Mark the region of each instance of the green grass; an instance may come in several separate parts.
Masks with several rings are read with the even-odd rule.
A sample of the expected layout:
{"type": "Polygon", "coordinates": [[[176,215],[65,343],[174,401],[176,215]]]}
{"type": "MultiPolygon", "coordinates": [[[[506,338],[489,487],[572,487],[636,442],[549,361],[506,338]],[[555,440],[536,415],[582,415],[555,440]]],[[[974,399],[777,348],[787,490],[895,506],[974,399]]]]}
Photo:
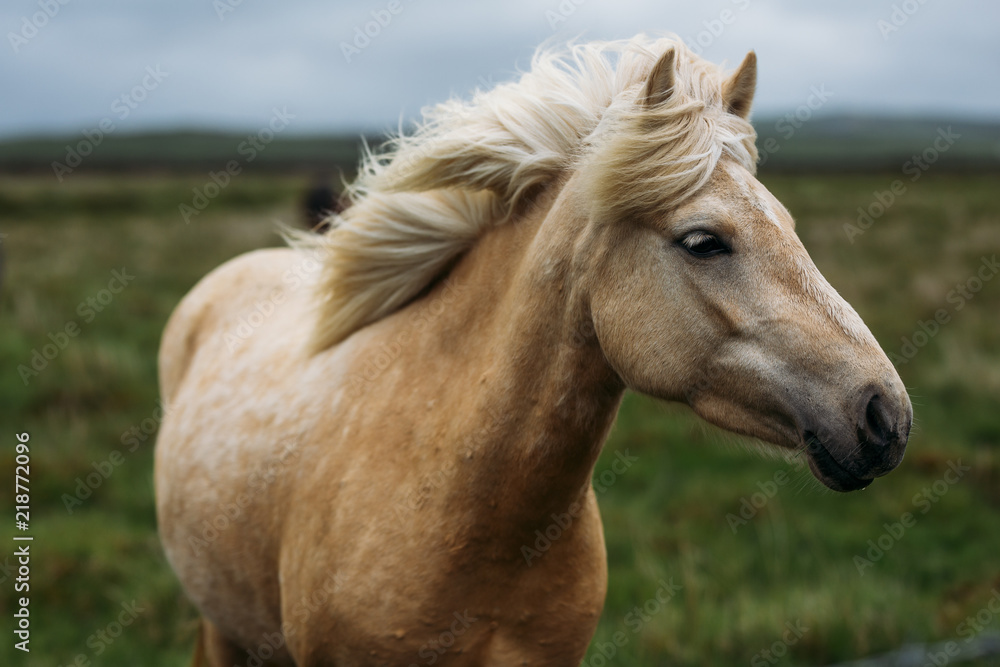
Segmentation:
{"type": "MultiPolygon", "coordinates": [[[[826,491],[796,463],[757,455],[680,408],[629,395],[597,471],[610,467],[615,452],[626,448],[640,459],[599,496],[606,529],[610,572],[608,600],[587,664],[601,665],[600,651],[621,631],[611,664],[747,665],[796,621],[809,628],[778,664],[825,664],[885,651],[907,643],[955,639],[961,621],[982,609],[1000,583],[1000,326],[1000,280],[989,282],[958,312],[947,300],[948,291],[975,273],[982,257],[1000,249],[1000,196],[995,175],[945,175],[929,172],[852,244],[843,228],[900,174],[823,177],[764,176],[765,183],[796,217],[800,235],[822,272],[859,311],[887,351],[893,352],[940,308],[951,309],[952,319],[899,371],[913,396],[917,423],[904,463],[865,492],[843,495],[826,491]],[[854,559],[906,512],[914,512],[917,523],[860,576],[854,559]],[[781,470],[790,478],[747,523],[734,532],[726,518],[781,470]],[[958,460],[973,467],[923,514],[912,499],[958,460]],[[661,579],[683,586],[678,594],[640,624],[630,612],[654,597],[661,579]]],[[[298,223],[297,199],[306,179],[242,175],[188,226],[177,211],[205,177],[102,177],[79,174],[57,186],[53,178],[6,178],[0,185],[0,230],[6,261],[0,316],[0,349],[6,362],[0,390],[4,430],[0,473],[12,481],[14,432],[32,434],[32,652],[15,652],[10,633],[0,647],[0,664],[68,665],[81,653],[97,665],[187,665],[194,637],[196,612],[183,596],[157,544],[152,487],[152,436],[132,448],[129,429],[153,431],[157,414],[155,359],[160,333],[173,306],[200,277],[223,261],[252,248],[279,244],[274,223],[298,223]],[[71,320],[81,328],[45,370],[25,384],[16,370],[71,320]],[[136,278],[87,323],[77,308],[107,287],[113,271],[124,269],[136,278]],[[110,459],[120,463],[69,513],[63,497],[110,459]],[[109,647],[98,636],[133,599],[142,611],[109,647]]],[[[14,610],[13,575],[0,572],[0,613],[9,619],[14,610]]],[[[11,482],[0,485],[4,508],[14,505],[11,482]]]]}

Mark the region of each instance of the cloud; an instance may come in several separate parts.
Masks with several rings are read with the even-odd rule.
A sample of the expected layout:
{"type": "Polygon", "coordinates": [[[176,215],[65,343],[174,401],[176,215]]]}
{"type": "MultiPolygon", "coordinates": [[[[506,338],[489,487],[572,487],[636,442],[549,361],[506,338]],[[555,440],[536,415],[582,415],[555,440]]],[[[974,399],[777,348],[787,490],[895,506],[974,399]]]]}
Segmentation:
{"type": "Polygon", "coordinates": [[[140,83],[147,66],[161,66],[169,75],[119,126],[128,131],[181,126],[252,129],[268,118],[274,106],[286,106],[298,115],[294,132],[382,129],[415,116],[423,105],[513,77],[518,67],[527,68],[532,49],[547,38],[625,38],[641,31],[672,31],[700,47],[707,58],[735,65],[751,47],[761,59],[757,114],[778,114],[804,103],[811,86],[823,84],[835,93],[825,112],[868,112],[1000,117],[1000,44],[992,33],[1000,22],[1000,6],[965,1],[852,1],[835,4],[716,0],[703,3],[664,3],[663,1],[519,0],[502,4],[462,3],[457,0],[389,0],[347,4],[315,1],[257,4],[238,0],[119,4],[109,1],[59,5],[58,0],[7,3],[0,9],[0,23],[5,27],[0,83],[8,93],[0,99],[0,134],[79,132],[107,116],[115,100],[140,83]],[[44,6],[59,6],[27,40],[22,34],[44,6]],[[906,20],[886,35],[878,21],[906,20]]]}

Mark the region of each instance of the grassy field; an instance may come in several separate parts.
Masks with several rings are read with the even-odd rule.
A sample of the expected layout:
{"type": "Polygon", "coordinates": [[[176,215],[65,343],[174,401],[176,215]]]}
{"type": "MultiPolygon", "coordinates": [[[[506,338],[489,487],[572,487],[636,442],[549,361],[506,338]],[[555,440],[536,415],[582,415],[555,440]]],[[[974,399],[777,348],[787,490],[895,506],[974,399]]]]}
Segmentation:
{"type": "MultiPolygon", "coordinates": [[[[914,643],[953,640],[965,648],[966,638],[1000,630],[1000,622],[987,606],[1000,587],[1000,279],[968,283],[1000,247],[1000,193],[995,175],[947,175],[929,171],[914,183],[897,173],[860,176],[763,176],[763,180],[796,216],[800,235],[819,267],[864,318],[897,365],[913,397],[917,424],[901,468],[863,492],[845,495],[825,491],[799,462],[760,456],[679,408],[629,395],[596,472],[599,481],[620,449],[638,457],[638,462],[613,480],[605,476],[599,496],[606,527],[610,572],[608,602],[586,665],[819,665],[854,659],[914,643]],[[898,177],[907,188],[881,215],[873,205],[898,177]],[[857,223],[859,207],[872,212],[872,224],[859,236],[843,225],[857,223]],[[670,583],[681,587],[666,603],[656,602],[657,590],[670,583]],[[948,321],[928,325],[942,309],[948,321]]],[[[182,595],[157,543],[152,484],[152,445],[159,412],[154,362],[160,334],[172,307],[199,278],[222,261],[252,248],[279,244],[275,222],[295,224],[305,178],[240,175],[187,225],[178,212],[206,177],[105,177],[77,174],[58,186],[52,176],[0,181],[0,238],[6,258],[0,313],[0,348],[5,361],[0,393],[3,428],[1,505],[13,515],[14,435],[25,430],[31,437],[31,653],[21,654],[8,631],[0,649],[0,665],[187,665],[196,629],[196,612],[182,595]]],[[[15,605],[12,545],[0,552],[0,611],[10,624],[15,605]]],[[[12,515],[3,533],[11,545],[12,515]]]]}

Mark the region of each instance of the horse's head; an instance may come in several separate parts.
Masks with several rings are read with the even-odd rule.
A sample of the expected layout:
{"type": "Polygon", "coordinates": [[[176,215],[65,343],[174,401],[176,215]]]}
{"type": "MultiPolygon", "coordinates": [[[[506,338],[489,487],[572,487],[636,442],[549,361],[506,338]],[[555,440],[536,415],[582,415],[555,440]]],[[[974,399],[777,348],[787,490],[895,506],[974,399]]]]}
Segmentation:
{"type": "Polygon", "coordinates": [[[798,238],[791,215],[754,176],[753,132],[747,120],[756,80],[756,60],[752,53],[729,79],[679,47],[661,57],[635,99],[610,110],[582,166],[580,196],[588,212],[593,243],[587,244],[590,312],[598,340],[609,362],[630,388],[665,399],[684,401],[710,423],[787,448],[805,448],[813,474],[829,487],[842,492],[861,488],[898,465],[903,456],[913,412],[901,379],[860,317],[821,275],[798,238]]]}

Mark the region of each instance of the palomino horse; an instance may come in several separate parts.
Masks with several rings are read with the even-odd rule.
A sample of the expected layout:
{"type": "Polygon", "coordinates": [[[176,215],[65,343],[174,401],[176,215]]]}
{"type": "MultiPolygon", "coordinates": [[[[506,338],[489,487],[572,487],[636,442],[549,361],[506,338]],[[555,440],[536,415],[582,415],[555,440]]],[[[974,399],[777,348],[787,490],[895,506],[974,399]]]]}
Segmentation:
{"type": "Polygon", "coordinates": [[[159,436],[156,459],[159,528],[169,561],[203,617],[200,651],[210,664],[355,665],[579,665],[598,622],[606,590],[606,554],[591,474],[626,388],[686,404],[709,423],[802,452],[818,480],[838,492],[862,488],[899,465],[912,419],[908,397],[894,368],[857,314],[821,276],[796,235],[790,214],[754,177],[756,154],[749,112],[757,73],[752,52],[730,77],[671,38],[623,40],[540,52],[520,80],[430,109],[416,132],[365,158],[348,207],[325,235],[234,259],[203,279],[179,305],[165,331],[160,355],[161,391],[170,409],[159,436]],[[556,520],[562,533],[540,557],[525,559],[523,549],[556,520]]]}

